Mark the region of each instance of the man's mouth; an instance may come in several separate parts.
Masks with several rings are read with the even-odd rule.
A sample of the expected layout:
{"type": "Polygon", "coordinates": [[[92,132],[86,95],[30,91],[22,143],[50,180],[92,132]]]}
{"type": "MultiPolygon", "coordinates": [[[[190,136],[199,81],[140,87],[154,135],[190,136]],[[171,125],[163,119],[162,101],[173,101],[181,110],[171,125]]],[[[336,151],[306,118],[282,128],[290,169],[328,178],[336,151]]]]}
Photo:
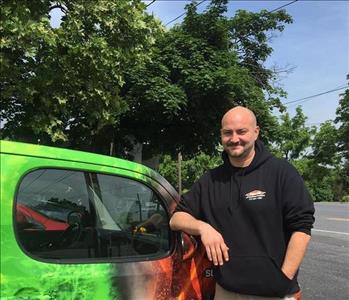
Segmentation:
{"type": "Polygon", "coordinates": [[[228,144],[227,146],[230,148],[236,148],[243,145],[238,144],[228,144]]]}

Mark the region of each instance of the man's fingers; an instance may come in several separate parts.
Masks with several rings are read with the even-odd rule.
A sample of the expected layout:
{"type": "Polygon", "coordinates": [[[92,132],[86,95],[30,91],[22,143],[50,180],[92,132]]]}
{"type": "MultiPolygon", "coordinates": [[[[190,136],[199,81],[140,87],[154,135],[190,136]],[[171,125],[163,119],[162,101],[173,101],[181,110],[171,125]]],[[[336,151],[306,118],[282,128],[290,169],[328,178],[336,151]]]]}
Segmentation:
{"type": "Polygon", "coordinates": [[[223,257],[221,249],[221,246],[220,245],[216,245],[215,249],[216,251],[217,257],[217,261],[219,265],[223,265],[223,257]]]}
{"type": "Polygon", "coordinates": [[[214,265],[223,265],[225,261],[228,261],[229,259],[229,254],[228,252],[229,248],[223,243],[224,244],[212,245],[208,245],[205,247],[208,259],[213,262],[214,265]]]}
{"type": "Polygon", "coordinates": [[[217,253],[214,246],[213,248],[212,246],[211,251],[212,260],[214,265],[218,265],[218,262],[217,253]]]}
{"type": "Polygon", "coordinates": [[[221,246],[222,251],[223,255],[225,261],[229,261],[229,255],[228,251],[229,249],[225,244],[221,246]]]}
{"type": "Polygon", "coordinates": [[[212,257],[210,247],[208,246],[204,247],[206,248],[206,253],[209,260],[210,261],[212,261],[212,257]]]}

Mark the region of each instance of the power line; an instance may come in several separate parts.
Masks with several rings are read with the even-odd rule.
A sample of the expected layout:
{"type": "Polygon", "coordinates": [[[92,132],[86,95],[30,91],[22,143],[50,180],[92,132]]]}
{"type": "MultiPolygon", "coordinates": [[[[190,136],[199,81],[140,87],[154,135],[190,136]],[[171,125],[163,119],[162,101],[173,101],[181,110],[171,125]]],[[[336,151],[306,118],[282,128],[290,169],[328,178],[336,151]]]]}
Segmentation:
{"type": "Polygon", "coordinates": [[[299,102],[306,102],[306,101],[319,96],[333,92],[344,89],[344,88],[348,88],[348,85],[347,85],[337,88],[333,89],[317,94],[309,96],[299,99],[291,101],[282,104],[287,105],[299,102]]]}
{"type": "MultiPolygon", "coordinates": [[[[183,13],[177,17],[166,23],[165,26],[166,26],[175,21],[186,14],[186,12],[183,13]]],[[[198,3],[193,7],[196,7],[203,3],[204,2],[209,0],[202,0],[202,1],[198,3]]]]}
{"type": "Polygon", "coordinates": [[[149,4],[146,5],[146,8],[153,4],[156,0],[152,0],[149,4]]]}
{"type": "Polygon", "coordinates": [[[285,7],[294,3],[298,1],[299,0],[296,0],[292,1],[288,3],[273,10],[269,11],[269,13],[271,13],[279,10],[285,7]]]}
{"type": "MultiPolygon", "coordinates": [[[[271,13],[277,11],[298,1],[299,0],[296,0],[292,1],[286,4],[274,9],[268,12],[271,13]]],[[[166,23],[165,26],[169,25],[170,24],[186,14],[186,12],[183,13],[175,18],[166,23]]],[[[203,3],[204,2],[209,0],[202,0],[202,1],[198,3],[193,7],[196,7],[203,3]]],[[[157,0],[153,0],[153,2],[151,2],[148,6],[152,4],[152,3],[156,1],[157,0]]]]}

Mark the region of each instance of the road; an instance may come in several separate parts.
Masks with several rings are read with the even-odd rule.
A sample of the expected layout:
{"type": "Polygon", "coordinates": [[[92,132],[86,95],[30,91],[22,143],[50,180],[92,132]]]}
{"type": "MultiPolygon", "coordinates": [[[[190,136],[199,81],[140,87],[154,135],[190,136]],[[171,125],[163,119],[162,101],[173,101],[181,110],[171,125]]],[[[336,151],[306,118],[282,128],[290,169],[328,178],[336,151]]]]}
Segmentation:
{"type": "Polygon", "coordinates": [[[303,291],[303,300],[349,300],[349,204],[335,203],[315,203],[315,207],[316,211],[315,215],[316,219],[312,235],[312,239],[299,274],[299,282],[303,291]]]}

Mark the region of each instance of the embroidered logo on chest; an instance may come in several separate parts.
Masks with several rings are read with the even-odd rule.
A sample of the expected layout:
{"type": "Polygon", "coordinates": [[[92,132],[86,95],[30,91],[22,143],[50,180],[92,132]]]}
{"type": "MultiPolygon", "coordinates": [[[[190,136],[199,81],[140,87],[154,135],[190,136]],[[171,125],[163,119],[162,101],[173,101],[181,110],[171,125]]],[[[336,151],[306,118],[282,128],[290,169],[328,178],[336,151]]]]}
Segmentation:
{"type": "Polygon", "coordinates": [[[255,200],[259,200],[265,198],[266,192],[265,192],[258,190],[254,190],[250,192],[245,194],[245,198],[248,200],[252,201],[255,200]]]}

